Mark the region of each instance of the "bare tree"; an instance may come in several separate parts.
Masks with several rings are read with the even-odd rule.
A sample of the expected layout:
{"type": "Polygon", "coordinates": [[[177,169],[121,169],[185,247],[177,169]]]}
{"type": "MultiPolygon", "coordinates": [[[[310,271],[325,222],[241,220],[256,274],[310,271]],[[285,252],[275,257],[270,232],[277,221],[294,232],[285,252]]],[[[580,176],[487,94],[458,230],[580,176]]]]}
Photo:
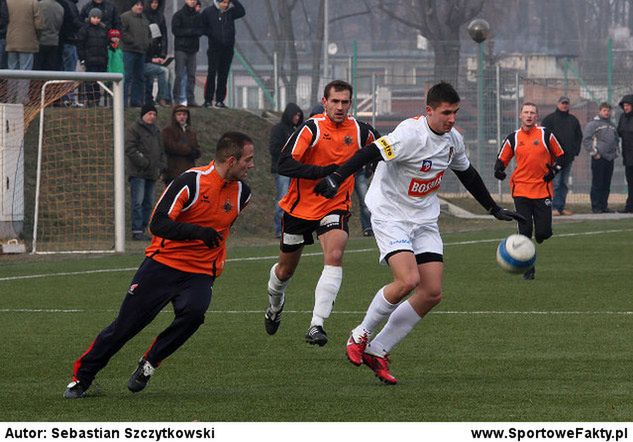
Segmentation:
{"type": "Polygon", "coordinates": [[[434,77],[436,81],[445,80],[455,84],[458,78],[460,50],[461,46],[460,37],[460,27],[476,16],[482,9],[485,0],[429,0],[379,1],[375,4],[379,10],[386,15],[416,30],[432,44],[434,51],[434,77]]]}

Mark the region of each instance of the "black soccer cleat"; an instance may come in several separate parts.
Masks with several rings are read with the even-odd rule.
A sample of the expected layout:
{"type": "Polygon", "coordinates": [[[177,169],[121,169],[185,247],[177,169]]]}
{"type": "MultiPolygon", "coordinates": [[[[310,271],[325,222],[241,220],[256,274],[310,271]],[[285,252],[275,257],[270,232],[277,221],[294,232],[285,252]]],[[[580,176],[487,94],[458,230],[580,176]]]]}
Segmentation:
{"type": "Polygon", "coordinates": [[[279,327],[284,306],[285,303],[282,304],[277,312],[273,311],[271,306],[269,305],[265,312],[264,323],[266,332],[270,335],[274,335],[277,331],[279,327]]]}
{"type": "Polygon", "coordinates": [[[526,271],[523,275],[523,279],[526,280],[534,280],[535,278],[535,267],[532,267],[526,271]]]}
{"type": "Polygon", "coordinates": [[[136,393],[142,391],[146,386],[154,372],[155,368],[147,361],[142,357],[139,361],[138,365],[136,369],[133,373],[128,381],[128,388],[131,392],[136,393]]]}
{"type": "Polygon", "coordinates": [[[323,327],[319,326],[311,326],[305,336],[306,342],[312,345],[317,345],[321,347],[325,345],[328,341],[327,335],[323,327]]]}
{"type": "Polygon", "coordinates": [[[86,396],[85,390],[79,381],[72,381],[67,387],[62,396],[67,399],[77,399],[82,398],[86,396]]]}

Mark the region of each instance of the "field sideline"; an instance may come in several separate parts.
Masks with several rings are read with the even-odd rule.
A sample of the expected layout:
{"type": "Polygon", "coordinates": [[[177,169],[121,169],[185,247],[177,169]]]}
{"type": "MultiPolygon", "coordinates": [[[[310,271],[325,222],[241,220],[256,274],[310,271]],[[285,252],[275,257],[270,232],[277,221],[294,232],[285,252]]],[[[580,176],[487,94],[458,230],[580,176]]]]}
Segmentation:
{"type": "Polygon", "coordinates": [[[324,348],[313,348],[302,342],[311,314],[314,286],[322,268],[318,246],[309,247],[288,290],[287,307],[278,334],[271,338],[263,331],[263,313],[267,300],[265,289],[268,271],[276,256],[276,246],[233,247],[225,274],[216,283],[212,304],[206,321],[197,334],[159,368],[146,391],[134,396],[126,390],[127,379],[152,339],[173,319],[169,308],[118,353],[97,378],[88,399],[67,402],[61,395],[70,378],[73,361],[84,351],[99,330],[114,318],[122,297],[142,255],[33,258],[5,261],[0,268],[0,316],[3,334],[4,363],[0,369],[2,421],[564,421],[630,421],[633,410],[631,366],[633,346],[633,304],[631,276],[633,257],[633,227],[630,220],[556,224],[556,236],[537,248],[537,280],[528,282],[498,270],[493,258],[497,241],[512,232],[500,222],[497,229],[445,234],[445,278],[443,302],[392,352],[393,371],[401,383],[393,387],[381,385],[366,367],[355,368],[345,360],[344,345],[350,329],[358,323],[375,291],[389,280],[388,268],[378,265],[374,240],[352,238],[345,260],[343,286],[332,316],[325,325],[331,340],[324,348]]]}

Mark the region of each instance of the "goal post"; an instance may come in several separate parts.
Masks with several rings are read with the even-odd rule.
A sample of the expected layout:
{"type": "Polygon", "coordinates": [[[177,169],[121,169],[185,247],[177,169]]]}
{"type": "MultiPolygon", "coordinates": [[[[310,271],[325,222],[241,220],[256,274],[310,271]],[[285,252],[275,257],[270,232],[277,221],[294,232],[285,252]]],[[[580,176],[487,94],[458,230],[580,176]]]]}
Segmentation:
{"type": "Polygon", "coordinates": [[[103,73],[0,70],[0,106],[23,108],[22,160],[28,163],[22,165],[25,184],[20,196],[20,188],[11,196],[15,200],[27,194],[28,201],[23,206],[32,206],[32,219],[28,219],[31,237],[31,253],[70,253],[125,252],[125,198],[123,76],[119,74],[103,73]],[[28,127],[37,120],[39,126],[38,131],[28,127]]]}

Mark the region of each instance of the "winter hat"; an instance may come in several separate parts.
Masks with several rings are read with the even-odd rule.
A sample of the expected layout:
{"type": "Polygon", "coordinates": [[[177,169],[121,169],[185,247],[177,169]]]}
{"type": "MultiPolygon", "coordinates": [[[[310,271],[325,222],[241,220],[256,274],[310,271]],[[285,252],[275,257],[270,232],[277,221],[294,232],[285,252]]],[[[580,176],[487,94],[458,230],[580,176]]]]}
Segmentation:
{"type": "Polygon", "coordinates": [[[98,8],[92,8],[89,13],[89,18],[92,17],[96,17],[101,18],[102,16],[102,11],[98,8]]]}
{"type": "Polygon", "coordinates": [[[570,103],[570,99],[566,96],[561,96],[558,101],[558,103],[565,103],[569,104],[570,103]]]}
{"type": "Polygon", "coordinates": [[[157,111],[156,107],[152,104],[146,104],[142,106],[141,111],[141,117],[142,117],[149,112],[153,111],[153,112],[157,113],[157,111]]]}
{"type": "Polygon", "coordinates": [[[108,40],[111,40],[113,38],[120,38],[121,36],[121,34],[119,30],[115,29],[111,29],[107,32],[107,36],[108,40]]]}

